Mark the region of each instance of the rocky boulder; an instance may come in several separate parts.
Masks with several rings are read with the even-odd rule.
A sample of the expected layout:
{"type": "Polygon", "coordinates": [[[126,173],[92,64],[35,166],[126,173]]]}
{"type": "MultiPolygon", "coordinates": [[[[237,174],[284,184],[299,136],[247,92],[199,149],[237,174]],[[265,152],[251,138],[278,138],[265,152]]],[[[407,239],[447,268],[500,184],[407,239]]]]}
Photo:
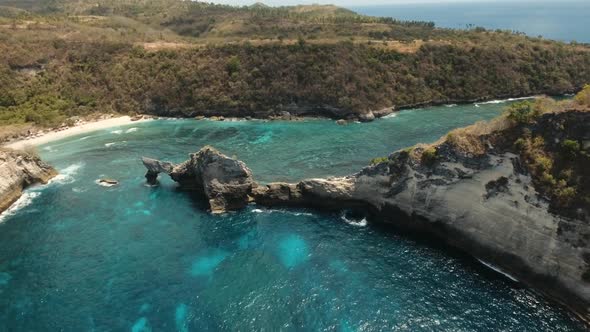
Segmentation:
{"type": "Polygon", "coordinates": [[[373,112],[371,111],[367,111],[369,112],[361,113],[358,116],[359,121],[364,122],[369,122],[374,120],[375,118],[375,116],[373,112]]]}
{"type": "Polygon", "coordinates": [[[251,171],[243,162],[227,156],[208,146],[195,153],[189,155],[189,160],[177,165],[148,158],[141,158],[148,171],[146,177],[149,183],[154,183],[158,173],[166,173],[184,189],[193,191],[200,195],[205,197],[209,204],[212,213],[221,213],[246,207],[250,200],[249,195],[257,185],[253,180],[251,171]]]}

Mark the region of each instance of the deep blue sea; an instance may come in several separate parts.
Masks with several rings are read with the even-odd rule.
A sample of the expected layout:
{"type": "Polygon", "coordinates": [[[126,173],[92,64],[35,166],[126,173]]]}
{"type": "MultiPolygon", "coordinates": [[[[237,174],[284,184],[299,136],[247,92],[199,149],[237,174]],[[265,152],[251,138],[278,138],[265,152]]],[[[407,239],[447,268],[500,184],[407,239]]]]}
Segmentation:
{"type": "Polygon", "coordinates": [[[559,40],[568,42],[573,41],[590,43],[590,0],[567,0],[553,1],[547,0],[533,1],[529,0],[519,1],[509,1],[505,0],[495,1],[486,0],[482,1],[444,1],[430,1],[430,3],[381,5],[373,6],[358,6],[349,8],[359,13],[384,17],[391,17],[402,20],[432,21],[439,27],[466,29],[468,25],[480,26],[490,29],[502,29],[519,31],[535,37],[540,35],[545,38],[559,40]]]}
{"type": "Polygon", "coordinates": [[[248,163],[259,181],[295,180],[307,177],[348,174],[366,165],[370,159],[419,142],[432,142],[451,129],[497,116],[505,103],[411,109],[370,123],[339,126],[329,120],[309,120],[300,122],[160,120],[103,130],[57,141],[40,147],[41,155],[61,172],[49,185],[30,188],[12,209],[0,216],[0,331],[326,331],[581,331],[584,325],[562,308],[475,261],[430,239],[412,238],[385,227],[342,218],[341,213],[325,214],[309,210],[267,209],[251,206],[239,212],[216,216],[204,212],[202,204],[176,189],[174,182],[162,176],[160,187],[146,187],[141,155],[180,162],[207,143],[248,163]],[[101,176],[119,179],[120,185],[108,188],[95,183],[101,176]]]}

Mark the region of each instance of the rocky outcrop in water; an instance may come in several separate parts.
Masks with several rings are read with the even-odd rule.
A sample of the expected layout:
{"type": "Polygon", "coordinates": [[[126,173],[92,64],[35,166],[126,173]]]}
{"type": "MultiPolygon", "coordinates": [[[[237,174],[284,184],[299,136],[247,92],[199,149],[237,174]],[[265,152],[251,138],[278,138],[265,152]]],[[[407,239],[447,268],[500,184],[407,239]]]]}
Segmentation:
{"type": "Polygon", "coordinates": [[[28,153],[5,149],[0,149],[0,213],[5,210],[21,196],[23,190],[29,186],[40,183],[45,184],[52,178],[57,175],[57,171],[50,166],[46,164],[37,157],[28,153]]]}
{"type": "Polygon", "coordinates": [[[220,213],[245,207],[249,202],[249,195],[256,184],[253,180],[251,170],[241,161],[229,157],[210,147],[204,147],[200,151],[189,155],[189,160],[177,165],[148,158],[141,159],[148,170],[146,176],[148,183],[155,184],[158,173],[166,173],[184,189],[192,191],[206,198],[209,204],[212,213],[220,213]]]}
{"type": "Polygon", "coordinates": [[[258,186],[253,180],[250,170],[241,162],[227,157],[208,147],[191,156],[190,160],[169,170],[169,164],[151,160],[144,160],[149,174],[164,171],[182,185],[202,191],[208,198],[213,212],[220,212],[245,206],[249,200],[265,206],[293,206],[329,209],[354,209],[364,211],[372,221],[388,223],[407,230],[432,234],[488,263],[495,265],[517,278],[567,305],[583,317],[590,318],[590,208],[582,204],[568,209],[556,209],[552,200],[541,190],[539,181],[529,170],[521,152],[517,151],[514,144],[523,134],[531,140],[539,135],[546,137],[545,153],[561,148],[567,140],[578,142],[586,151],[577,151],[581,172],[576,177],[585,178],[585,164],[590,151],[590,112],[566,112],[559,114],[547,114],[534,124],[478,134],[464,132],[460,135],[452,135],[431,146],[420,146],[393,153],[384,161],[368,167],[353,175],[323,179],[310,179],[295,183],[272,183],[258,186]]]}
{"type": "Polygon", "coordinates": [[[157,185],[157,178],[159,173],[163,173],[170,174],[172,171],[175,165],[169,162],[161,162],[161,161],[145,157],[142,157],[142,161],[147,170],[145,177],[146,177],[148,184],[153,185],[157,185]]]}
{"type": "MultiPolygon", "coordinates": [[[[430,233],[484,261],[491,263],[526,283],[562,302],[586,319],[590,318],[590,206],[583,204],[569,208],[556,209],[553,200],[539,190],[540,185],[528,170],[522,157],[514,148],[514,143],[522,132],[531,137],[545,137],[544,151],[562,149],[564,142],[578,142],[584,151],[579,150],[577,157],[581,172],[586,172],[590,164],[590,143],[590,112],[566,112],[559,114],[547,114],[534,124],[471,137],[471,149],[460,148],[455,139],[448,138],[432,147],[422,146],[394,153],[385,161],[347,177],[305,180],[295,184],[273,183],[255,188],[252,194],[257,203],[270,206],[310,206],[329,209],[354,208],[364,209],[373,221],[389,223],[408,230],[430,233]]],[[[577,196],[588,195],[588,187],[578,186],[577,196]]],[[[586,181],[584,173],[580,173],[578,181],[586,181]]]]}

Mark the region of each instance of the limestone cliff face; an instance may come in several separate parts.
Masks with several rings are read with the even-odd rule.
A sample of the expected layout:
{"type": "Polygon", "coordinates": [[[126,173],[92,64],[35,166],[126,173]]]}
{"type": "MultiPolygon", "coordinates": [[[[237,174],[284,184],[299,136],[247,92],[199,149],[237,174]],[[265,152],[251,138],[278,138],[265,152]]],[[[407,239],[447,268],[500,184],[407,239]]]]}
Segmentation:
{"type": "MultiPolygon", "coordinates": [[[[556,209],[553,200],[539,190],[538,178],[526,168],[530,165],[516,149],[514,142],[524,132],[529,136],[541,135],[547,137],[545,148],[548,153],[562,146],[566,140],[576,141],[588,151],[577,151],[579,191],[578,195],[588,195],[585,174],[590,166],[590,119],[590,112],[566,112],[561,114],[548,114],[534,124],[507,128],[481,135],[465,135],[464,140],[448,138],[432,146],[418,146],[413,149],[395,152],[386,161],[365,168],[356,174],[344,177],[304,180],[298,183],[274,183],[258,185],[252,181],[250,173],[241,162],[228,160],[226,156],[216,156],[222,159],[218,164],[204,163],[214,168],[204,172],[200,161],[203,150],[169,172],[174,180],[204,188],[200,173],[206,173],[207,183],[218,177],[221,189],[224,184],[237,183],[239,191],[218,189],[212,193],[214,198],[220,191],[224,197],[231,197],[232,205],[222,205],[221,211],[245,206],[249,201],[268,206],[299,206],[332,209],[345,209],[354,208],[365,212],[371,221],[389,223],[401,228],[432,234],[478,258],[497,266],[527,284],[564,303],[590,321],[590,207],[576,204],[569,211],[556,209]]],[[[167,165],[154,161],[147,164],[148,169],[168,169],[167,165]]]]}
{"type": "Polygon", "coordinates": [[[495,265],[528,284],[564,302],[578,312],[587,315],[590,302],[590,284],[584,277],[590,269],[589,250],[590,226],[587,220],[572,220],[548,212],[548,203],[538,197],[529,176],[518,172],[518,157],[510,153],[490,155],[484,163],[472,168],[451,159],[442,160],[433,168],[424,167],[402,152],[392,156],[392,161],[367,168],[350,177],[305,180],[296,184],[274,183],[254,189],[253,195],[257,203],[272,206],[278,205],[295,206],[314,206],[322,208],[365,208],[373,221],[391,223],[406,229],[431,233],[481,259],[495,265]]]}
{"type": "Polygon", "coordinates": [[[5,210],[21,196],[23,190],[28,186],[40,183],[44,184],[57,174],[55,169],[41,161],[38,157],[32,156],[27,153],[9,150],[0,149],[0,212],[5,210]]]}
{"type": "MultiPolygon", "coordinates": [[[[477,137],[480,153],[465,152],[446,140],[435,146],[435,159],[427,162],[414,156],[424,152],[424,147],[394,153],[384,162],[364,169],[358,173],[347,177],[305,180],[296,184],[273,183],[255,188],[252,194],[257,203],[266,205],[313,206],[324,208],[340,208],[355,207],[363,209],[371,216],[373,221],[391,223],[402,228],[433,234],[477,257],[499,267],[522,281],[562,302],[586,319],[590,319],[590,206],[576,206],[574,213],[560,213],[552,207],[552,201],[538,191],[535,181],[524,165],[520,155],[513,152],[511,134],[506,131],[477,137]]],[[[546,115],[535,127],[525,128],[534,135],[538,133],[552,139],[546,144],[559,146],[567,139],[582,142],[590,141],[590,113],[568,113],[546,115]]],[[[589,159],[580,159],[583,167],[590,167],[589,159]]]]}

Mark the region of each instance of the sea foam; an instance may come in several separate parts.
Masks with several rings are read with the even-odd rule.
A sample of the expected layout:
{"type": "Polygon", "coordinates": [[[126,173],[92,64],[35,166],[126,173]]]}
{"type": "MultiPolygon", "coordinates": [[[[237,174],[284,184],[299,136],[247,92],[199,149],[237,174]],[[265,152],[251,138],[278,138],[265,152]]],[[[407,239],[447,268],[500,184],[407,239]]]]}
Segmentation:
{"type": "Polygon", "coordinates": [[[366,217],[358,218],[353,218],[349,216],[347,216],[347,211],[344,211],[341,215],[341,220],[350,225],[355,226],[362,227],[366,226],[368,222],[367,221],[366,217]]]}
{"type": "Polygon", "coordinates": [[[390,113],[390,114],[383,116],[382,119],[386,119],[393,118],[397,117],[397,113],[390,113]]]}
{"type": "Polygon", "coordinates": [[[533,99],[536,97],[521,97],[517,98],[512,98],[504,99],[494,100],[483,102],[478,103],[475,105],[490,104],[497,104],[504,103],[508,102],[522,100],[533,99]]]}
{"type": "Polygon", "coordinates": [[[503,275],[511,280],[515,282],[519,282],[519,280],[511,275],[503,271],[499,268],[480,259],[477,259],[480,263],[494,271],[503,275]]]}
{"type": "Polygon", "coordinates": [[[75,176],[82,167],[84,166],[83,163],[75,163],[59,171],[59,174],[49,181],[49,183],[66,184],[71,183],[75,181],[75,176]]]}
{"type": "Polygon", "coordinates": [[[280,209],[260,209],[256,208],[256,209],[251,210],[252,213],[267,214],[277,213],[286,214],[297,216],[313,216],[313,214],[312,213],[302,212],[298,212],[280,209]]]}
{"type": "Polygon", "coordinates": [[[28,191],[23,193],[19,199],[15,202],[6,210],[0,215],[0,224],[7,218],[17,213],[21,209],[31,204],[34,199],[40,195],[40,192],[28,191]]]}
{"type": "Polygon", "coordinates": [[[367,226],[367,222],[368,223],[366,218],[362,218],[361,220],[350,219],[348,218],[344,215],[342,215],[341,218],[343,221],[350,225],[361,227],[367,226]]]}

